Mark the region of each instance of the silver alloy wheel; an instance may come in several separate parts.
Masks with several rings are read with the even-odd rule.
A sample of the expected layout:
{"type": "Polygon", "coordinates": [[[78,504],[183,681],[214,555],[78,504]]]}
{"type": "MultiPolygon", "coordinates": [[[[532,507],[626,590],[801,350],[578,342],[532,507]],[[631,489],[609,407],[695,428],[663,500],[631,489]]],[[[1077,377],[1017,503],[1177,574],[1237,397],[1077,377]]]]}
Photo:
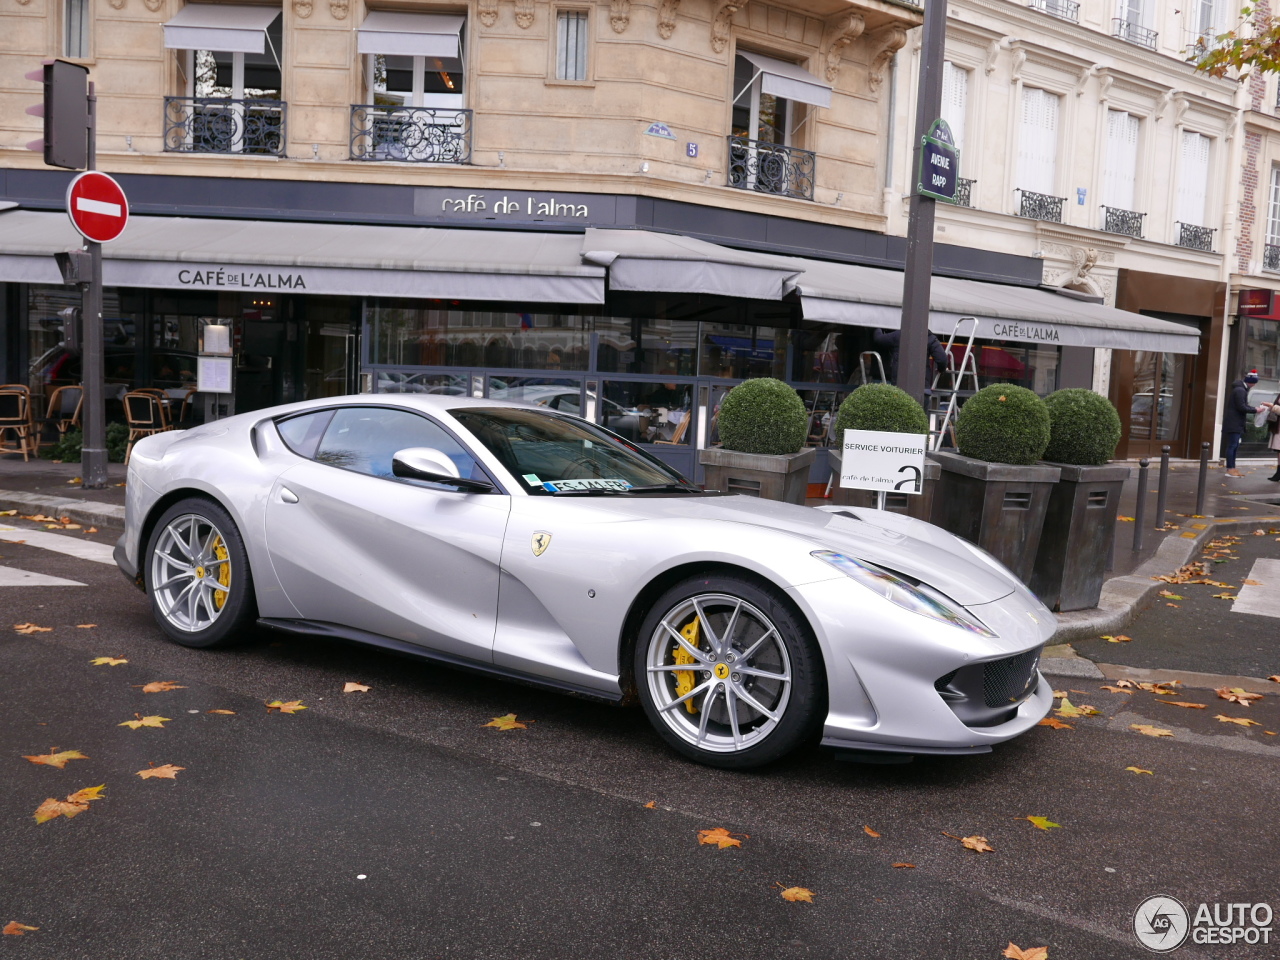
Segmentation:
{"type": "Polygon", "coordinates": [[[770,619],[755,606],[739,597],[720,593],[706,593],[682,601],[664,615],[649,640],[645,659],[648,688],[657,714],[671,731],[697,748],[716,753],[737,753],[762,742],[777,726],[785,714],[792,688],[791,662],[784,639],[770,619]]]}
{"type": "Polygon", "coordinates": [[[195,633],[205,630],[215,622],[224,610],[229,594],[232,570],[225,539],[220,531],[208,518],[195,514],[184,514],[173,519],[156,539],[151,561],[151,589],[160,613],[170,625],[181,631],[195,633]]]}

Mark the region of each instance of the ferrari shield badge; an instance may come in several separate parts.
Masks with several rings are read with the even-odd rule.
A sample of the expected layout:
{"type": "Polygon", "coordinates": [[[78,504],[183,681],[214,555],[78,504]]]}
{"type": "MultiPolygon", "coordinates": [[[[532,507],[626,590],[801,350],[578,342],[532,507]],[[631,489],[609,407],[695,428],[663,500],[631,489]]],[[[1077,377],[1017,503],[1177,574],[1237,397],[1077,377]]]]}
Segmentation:
{"type": "Polygon", "coordinates": [[[531,541],[531,545],[532,551],[535,556],[540,556],[547,550],[553,536],[549,533],[540,531],[533,534],[531,541]]]}

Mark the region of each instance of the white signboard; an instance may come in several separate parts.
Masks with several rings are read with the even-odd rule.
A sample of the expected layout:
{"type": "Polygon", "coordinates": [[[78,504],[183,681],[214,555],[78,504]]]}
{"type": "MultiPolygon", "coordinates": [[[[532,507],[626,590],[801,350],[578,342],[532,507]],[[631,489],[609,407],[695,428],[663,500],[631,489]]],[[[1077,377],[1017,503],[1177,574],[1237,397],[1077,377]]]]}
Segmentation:
{"type": "Polygon", "coordinates": [[[202,357],[197,358],[197,390],[201,393],[227,394],[232,393],[232,369],[233,359],[229,357],[202,357]]]}
{"type": "Polygon", "coordinates": [[[927,437],[923,434],[910,434],[882,431],[844,430],[840,487],[913,494],[921,494],[927,437]]]}

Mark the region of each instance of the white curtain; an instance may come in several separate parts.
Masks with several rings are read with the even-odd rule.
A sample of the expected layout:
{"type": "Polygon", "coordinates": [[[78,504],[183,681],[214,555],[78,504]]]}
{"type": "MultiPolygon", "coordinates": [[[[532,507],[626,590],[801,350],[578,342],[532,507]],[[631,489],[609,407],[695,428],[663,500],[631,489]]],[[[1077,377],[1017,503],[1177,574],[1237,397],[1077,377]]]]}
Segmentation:
{"type": "Polygon", "coordinates": [[[1055,196],[1058,137],[1059,97],[1047,91],[1034,88],[1024,88],[1019,143],[1019,162],[1017,188],[1055,196]]]}
{"type": "MultiPolygon", "coordinates": [[[[964,146],[968,74],[966,70],[956,67],[951,61],[943,61],[942,117],[951,128],[957,146],[962,152],[964,146]]],[[[962,154],[961,163],[965,162],[962,154]]]]}
{"type": "Polygon", "coordinates": [[[1199,226],[1208,226],[1204,221],[1209,174],[1210,138],[1202,134],[1185,130],[1182,137],[1177,204],[1177,220],[1183,223],[1199,226]]]}
{"type": "Polygon", "coordinates": [[[1106,153],[1104,175],[1103,204],[1110,207],[1131,211],[1135,209],[1135,188],[1140,122],[1139,118],[1122,111],[1108,110],[1106,153]]]}

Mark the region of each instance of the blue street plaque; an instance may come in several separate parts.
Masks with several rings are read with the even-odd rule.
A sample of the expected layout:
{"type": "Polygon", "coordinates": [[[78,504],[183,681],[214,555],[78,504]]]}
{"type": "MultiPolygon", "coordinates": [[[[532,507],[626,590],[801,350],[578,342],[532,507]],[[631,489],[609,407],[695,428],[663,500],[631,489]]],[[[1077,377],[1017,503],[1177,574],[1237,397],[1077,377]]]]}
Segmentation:
{"type": "Polygon", "coordinates": [[[919,194],[936,199],[950,202],[954,201],[958,187],[959,171],[959,152],[949,127],[944,120],[939,119],[933,123],[927,135],[922,138],[917,188],[919,194]]]}

